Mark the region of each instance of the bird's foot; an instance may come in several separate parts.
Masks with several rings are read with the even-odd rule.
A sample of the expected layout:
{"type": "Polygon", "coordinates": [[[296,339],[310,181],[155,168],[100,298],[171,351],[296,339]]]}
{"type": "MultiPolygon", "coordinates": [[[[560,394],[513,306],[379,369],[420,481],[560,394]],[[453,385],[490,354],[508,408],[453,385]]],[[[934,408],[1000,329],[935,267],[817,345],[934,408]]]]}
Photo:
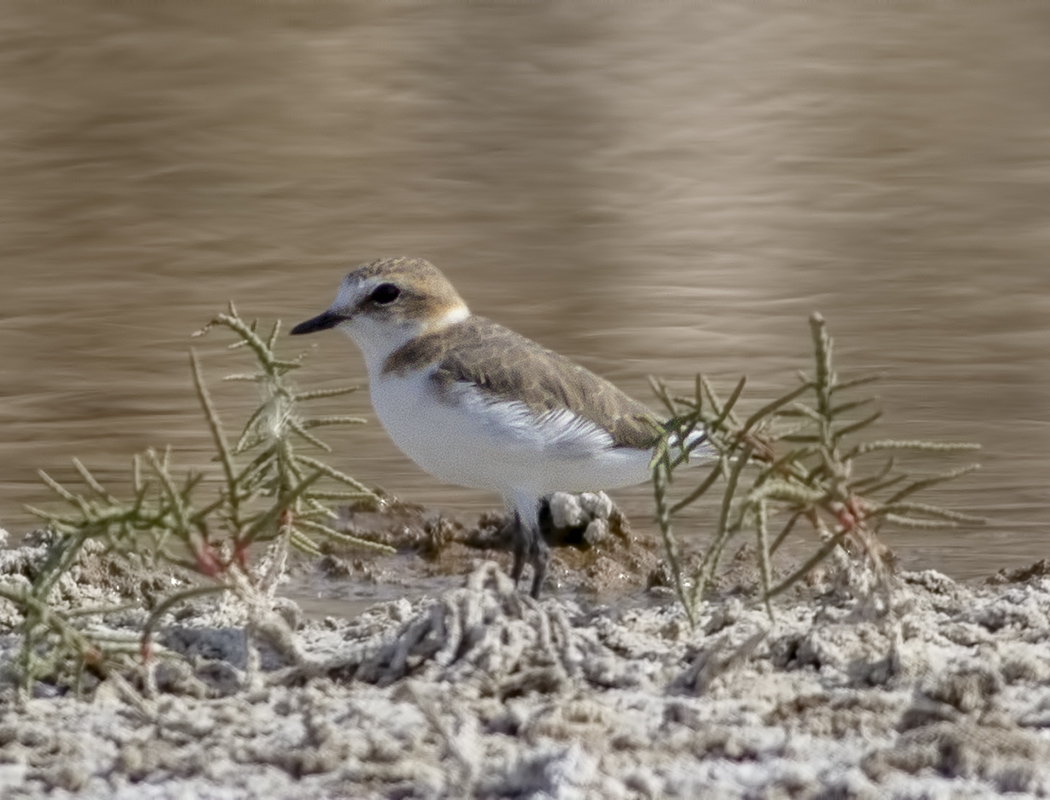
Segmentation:
{"type": "Polygon", "coordinates": [[[533,529],[521,523],[520,518],[516,523],[513,552],[514,557],[510,576],[516,588],[520,583],[526,562],[533,567],[533,575],[530,594],[535,600],[539,598],[546,575],[550,555],[550,551],[548,546],[537,529],[533,529]]]}
{"type": "Polygon", "coordinates": [[[537,535],[536,540],[536,546],[531,554],[530,562],[533,568],[533,579],[530,594],[532,598],[538,600],[545,580],[550,555],[550,551],[545,541],[541,537],[537,535]]]}

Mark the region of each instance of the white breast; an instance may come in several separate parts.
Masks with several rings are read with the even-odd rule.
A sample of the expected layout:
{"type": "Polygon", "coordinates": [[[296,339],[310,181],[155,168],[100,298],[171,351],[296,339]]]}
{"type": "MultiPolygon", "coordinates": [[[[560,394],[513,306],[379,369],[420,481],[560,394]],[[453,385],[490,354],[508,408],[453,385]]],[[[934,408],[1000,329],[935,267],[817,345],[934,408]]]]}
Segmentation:
{"type": "Polygon", "coordinates": [[[443,395],[436,392],[428,370],[404,375],[372,375],[371,396],[377,415],[397,446],[428,472],[443,481],[459,485],[492,489],[506,497],[522,492],[540,496],[556,491],[574,492],[615,488],[647,481],[651,451],[613,446],[611,435],[593,423],[568,411],[535,417],[523,403],[489,400],[474,384],[459,384],[443,395]]]}

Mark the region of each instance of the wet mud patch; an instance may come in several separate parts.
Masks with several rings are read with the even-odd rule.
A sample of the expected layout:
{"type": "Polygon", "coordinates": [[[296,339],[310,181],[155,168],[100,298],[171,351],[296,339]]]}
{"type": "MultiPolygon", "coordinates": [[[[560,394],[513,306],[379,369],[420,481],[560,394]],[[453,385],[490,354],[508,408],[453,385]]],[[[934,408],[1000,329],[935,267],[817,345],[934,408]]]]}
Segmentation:
{"type": "MultiPolygon", "coordinates": [[[[397,556],[375,556],[325,541],[321,560],[299,556],[293,561],[287,593],[298,600],[306,597],[331,598],[335,609],[344,601],[383,600],[418,596],[420,589],[433,592],[446,590],[460,584],[482,561],[493,561],[510,570],[512,540],[509,516],[497,511],[470,517],[450,515],[419,505],[389,498],[380,510],[344,509],[336,526],[348,534],[395,548],[397,556]]],[[[597,598],[636,596],[652,586],[670,585],[661,561],[661,544],[655,536],[636,533],[623,513],[602,493],[580,496],[557,494],[540,508],[541,533],[553,550],[545,592],[597,598]]]]}

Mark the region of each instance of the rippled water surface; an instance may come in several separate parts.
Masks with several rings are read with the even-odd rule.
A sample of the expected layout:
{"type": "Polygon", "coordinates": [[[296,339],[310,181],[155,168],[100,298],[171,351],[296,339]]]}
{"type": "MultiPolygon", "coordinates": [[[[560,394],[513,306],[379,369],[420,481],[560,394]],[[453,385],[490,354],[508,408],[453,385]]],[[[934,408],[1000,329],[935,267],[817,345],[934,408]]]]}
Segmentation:
{"type": "MultiPolygon", "coordinates": [[[[424,255],[444,269],[474,309],[575,358],[646,400],[648,373],[688,382],[698,369],[727,388],[746,372],[755,403],[788,385],[808,362],[807,313],[819,308],[831,323],[842,373],[883,370],[884,435],[980,441],[982,470],[932,498],[994,518],[983,530],[894,535],[889,542],[909,564],[968,577],[1047,556],[1050,499],[1050,57],[1050,6],[1035,4],[900,5],[604,4],[208,4],[83,2],[75,4],[4,3],[0,33],[0,524],[19,534],[32,524],[20,504],[50,502],[34,470],[72,480],[74,454],[108,480],[122,481],[131,453],[171,442],[178,463],[205,465],[209,447],[188,377],[188,335],[233,298],[244,314],[296,322],[327,307],[343,272],[379,254],[424,255]]],[[[495,497],[438,484],[414,467],[375,426],[338,438],[338,465],[403,497],[460,511],[491,507],[495,497]]],[[[319,335],[304,382],[365,381],[361,359],[348,339],[319,335]]],[[[616,493],[640,526],[648,524],[648,489],[616,493]]],[[[209,375],[222,375],[221,339],[202,343],[209,375]]],[[[219,397],[232,418],[252,400],[224,390],[219,397]]],[[[345,409],[372,415],[363,392],[346,401],[345,409]]]]}

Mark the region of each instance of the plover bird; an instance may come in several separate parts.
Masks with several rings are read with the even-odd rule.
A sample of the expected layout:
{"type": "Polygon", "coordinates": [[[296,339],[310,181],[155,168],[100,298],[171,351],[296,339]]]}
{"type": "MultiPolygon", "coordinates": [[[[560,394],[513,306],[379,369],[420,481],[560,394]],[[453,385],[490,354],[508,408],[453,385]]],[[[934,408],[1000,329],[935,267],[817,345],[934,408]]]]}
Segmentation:
{"type": "MultiPolygon", "coordinates": [[[[369,376],[372,403],[381,422],[397,446],[427,472],[447,483],[499,491],[515,523],[512,580],[519,582],[526,561],[533,565],[531,596],[538,597],[545,578],[549,551],[539,532],[539,501],[555,491],[578,492],[618,488],[648,481],[652,458],[663,428],[651,410],[580,365],[488,319],[473,314],[444,275],[427,260],[393,256],[368,263],[345,276],[334,302],[325,312],[292,328],[291,334],[305,334],[337,327],[350,336],[363,353],[369,376]]],[[[707,457],[712,453],[699,430],[686,443],[687,449],[707,457]]]]}

